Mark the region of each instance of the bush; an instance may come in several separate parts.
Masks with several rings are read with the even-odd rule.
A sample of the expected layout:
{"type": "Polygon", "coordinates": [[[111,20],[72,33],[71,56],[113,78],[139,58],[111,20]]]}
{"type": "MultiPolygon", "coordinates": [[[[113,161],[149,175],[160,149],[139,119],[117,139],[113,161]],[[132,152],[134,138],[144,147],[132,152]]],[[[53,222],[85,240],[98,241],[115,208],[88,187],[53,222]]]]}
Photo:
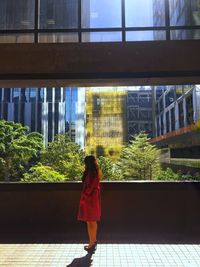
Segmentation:
{"type": "Polygon", "coordinates": [[[41,165],[37,165],[33,167],[32,167],[28,173],[25,173],[21,181],[24,182],[62,182],[66,180],[64,175],[61,174],[54,170],[49,166],[41,165]]]}

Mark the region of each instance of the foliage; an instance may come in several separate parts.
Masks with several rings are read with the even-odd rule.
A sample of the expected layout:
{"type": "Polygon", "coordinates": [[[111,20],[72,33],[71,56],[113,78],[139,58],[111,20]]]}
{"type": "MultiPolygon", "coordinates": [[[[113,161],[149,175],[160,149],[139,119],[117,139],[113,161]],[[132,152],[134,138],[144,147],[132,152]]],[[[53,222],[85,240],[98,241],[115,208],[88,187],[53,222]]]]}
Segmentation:
{"type": "Polygon", "coordinates": [[[54,170],[49,166],[47,166],[39,164],[31,168],[29,172],[24,174],[22,181],[25,182],[60,182],[65,181],[65,176],[59,173],[54,170]]]}
{"type": "Polygon", "coordinates": [[[83,170],[83,163],[84,157],[85,155],[83,151],[81,151],[79,145],[71,141],[71,140],[67,134],[60,134],[55,137],[54,141],[53,141],[45,148],[44,149],[41,154],[41,164],[49,166],[53,169],[63,175],[64,175],[67,180],[80,180],[82,176],[83,170]]]}
{"type": "Polygon", "coordinates": [[[28,132],[28,127],[23,127],[20,123],[16,123],[9,121],[0,120],[0,179],[6,181],[15,180],[19,180],[22,175],[26,171],[37,161],[39,156],[39,152],[43,146],[43,143],[41,134],[35,132],[31,133],[28,132]]]}
{"type": "Polygon", "coordinates": [[[180,180],[181,175],[180,173],[176,173],[170,168],[165,169],[167,170],[160,170],[160,172],[157,177],[158,180],[180,180]]]}
{"type": "Polygon", "coordinates": [[[133,179],[142,180],[150,179],[155,179],[160,170],[159,155],[159,151],[156,147],[156,146],[149,143],[149,139],[145,133],[141,132],[140,134],[136,135],[129,145],[125,147],[122,151],[122,153],[118,163],[118,167],[120,168],[124,179],[129,180],[133,179]]]}
{"type": "Polygon", "coordinates": [[[102,180],[120,180],[122,179],[120,170],[119,169],[113,162],[111,159],[106,157],[100,156],[98,159],[99,166],[101,170],[102,174],[102,180]]]}
{"type": "Polygon", "coordinates": [[[158,180],[162,180],[167,181],[165,180],[172,181],[181,181],[196,180],[200,180],[200,175],[199,173],[195,173],[194,175],[189,174],[191,173],[183,174],[179,171],[180,172],[175,172],[170,168],[166,168],[168,169],[163,170],[162,169],[157,177],[158,180]]]}

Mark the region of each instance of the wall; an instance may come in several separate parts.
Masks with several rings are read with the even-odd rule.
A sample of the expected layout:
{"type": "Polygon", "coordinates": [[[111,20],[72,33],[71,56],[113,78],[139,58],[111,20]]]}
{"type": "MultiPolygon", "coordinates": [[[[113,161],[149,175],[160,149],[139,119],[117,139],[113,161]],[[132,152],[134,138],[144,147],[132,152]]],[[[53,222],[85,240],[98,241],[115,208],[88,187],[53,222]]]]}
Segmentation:
{"type": "MultiPolygon", "coordinates": [[[[102,226],[137,227],[147,230],[151,227],[168,230],[175,227],[179,228],[190,229],[198,227],[200,222],[200,214],[199,210],[200,204],[200,182],[102,182],[102,226]]],[[[76,221],[76,217],[79,198],[81,187],[81,183],[65,183],[63,184],[0,184],[0,228],[7,226],[26,226],[36,224],[43,225],[47,224],[52,225],[71,225],[79,227],[80,223],[76,221]]]]}

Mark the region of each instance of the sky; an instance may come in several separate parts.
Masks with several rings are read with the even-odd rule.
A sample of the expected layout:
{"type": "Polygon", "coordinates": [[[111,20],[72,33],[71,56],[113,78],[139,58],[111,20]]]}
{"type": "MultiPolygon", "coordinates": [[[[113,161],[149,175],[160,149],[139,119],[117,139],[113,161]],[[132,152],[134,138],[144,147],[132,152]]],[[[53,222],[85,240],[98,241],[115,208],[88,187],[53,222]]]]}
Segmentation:
{"type": "MultiPolygon", "coordinates": [[[[90,0],[90,28],[96,28],[111,27],[109,28],[117,27],[121,27],[121,0],[114,0],[110,1],[106,0],[90,0]]],[[[126,25],[128,27],[144,27],[153,26],[153,0],[125,0],[126,25]]],[[[144,39],[144,36],[149,39],[153,37],[151,32],[128,32],[128,38],[129,40],[133,39],[140,40],[144,39]]],[[[111,38],[116,41],[120,40],[120,33],[105,33],[104,40],[111,38]]],[[[91,33],[91,41],[98,41],[100,37],[98,33],[91,33]]]]}

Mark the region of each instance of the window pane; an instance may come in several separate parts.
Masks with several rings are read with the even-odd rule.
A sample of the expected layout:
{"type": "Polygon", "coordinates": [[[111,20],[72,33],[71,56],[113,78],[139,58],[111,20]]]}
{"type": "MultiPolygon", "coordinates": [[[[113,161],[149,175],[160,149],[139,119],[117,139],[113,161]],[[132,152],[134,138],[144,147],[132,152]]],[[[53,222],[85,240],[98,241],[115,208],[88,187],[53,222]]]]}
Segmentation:
{"type": "Polygon", "coordinates": [[[192,30],[173,30],[170,32],[171,36],[172,41],[173,40],[177,40],[192,39],[200,39],[200,29],[196,29],[192,30]]]}
{"type": "Polygon", "coordinates": [[[164,26],[165,24],[165,11],[164,6],[165,8],[164,0],[155,1],[151,0],[143,0],[137,1],[129,0],[125,0],[125,5],[126,23],[126,27],[141,27],[160,26],[164,26]]]}
{"type": "Polygon", "coordinates": [[[192,0],[188,1],[178,0],[175,1],[171,0],[169,1],[170,5],[170,24],[173,26],[185,26],[196,25],[200,25],[200,4],[199,0],[192,0]]]}
{"type": "Polygon", "coordinates": [[[60,29],[77,28],[78,26],[78,0],[41,0],[40,2],[39,27],[42,29],[60,29]]]}
{"type": "Polygon", "coordinates": [[[164,31],[127,31],[126,34],[126,41],[145,41],[162,40],[166,40],[166,32],[164,31]]]}
{"type": "Polygon", "coordinates": [[[78,42],[78,33],[43,33],[39,34],[39,42],[42,43],[56,43],[73,42],[78,42]]]}
{"type": "Polygon", "coordinates": [[[24,34],[18,33],[20,34],[15,33],[17,34],[0,34],[0,43],[33,43],[34,41],[34,35],[32,34],[24,34]]]}
{"type": "Polygon", "coordinates": [[[117,42],[122,40],[122,36],[121,32],[91,32],[87,33],[83,33],[82,36],[82,41],[85,42],[108,42],[112,41],[113,42],[117,42]]]}
{"type": "Polygon", "coordinates": [[[30,103],[31,102],[36,102],[36,97],[37,91],[36,90],[38,89],[34,88],[30,88],[29,91],[30,89],[29,94],[30,103]]]}
{"type": "Polygon", "coordinates": [[[34,12],[35,1],[33,0],[1,0],[0,3],[0,28],[1,30],[12,29],[33,29],[34,27],[34,16],[35,10],[34,12]]]}
{"type": "Polygon", "coordinates": [[[27,102],[28,100],[28,90],[30,89],[26,88],[21,88],[21,102],[27,102]]]}
{"type": "Polygon", "coordinates": [[[13,88],[12,94],[13,92],[12,97],[12,101],[15,102],[19,102],[20,93],[19,90],[21,89],[17,88],[13,88]]]}
{"type": "Polygon", "coordinates": [[[106,0],[82,0],[82,27],[85,28],[106,28],[121,27],[121,0],[114,0],[110,1],[106,0]]]}

